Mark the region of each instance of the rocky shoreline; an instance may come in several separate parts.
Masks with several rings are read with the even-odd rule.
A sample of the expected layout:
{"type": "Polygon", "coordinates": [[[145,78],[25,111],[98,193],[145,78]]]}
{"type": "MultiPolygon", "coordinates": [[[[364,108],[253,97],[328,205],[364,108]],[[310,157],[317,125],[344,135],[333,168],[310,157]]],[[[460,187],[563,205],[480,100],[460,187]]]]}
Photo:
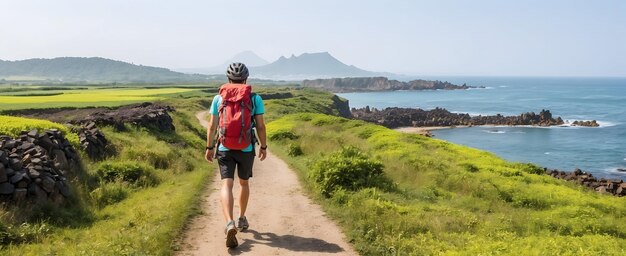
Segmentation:
{"type": "Polygon", "coordinates": [[[555,178],[577,183],[583,186],[594,190],[599,193],[606,194],[611,194],[619,197],[626,196],[626,182],[620,179],[612,179],[598,178],[594,177],[591,173],[588,173],[580,169],[577,169],[573,172],[569,172],[561,171],[554,169],[550,169],[544,168],[545,173],[550,176],[555,178]]]}
{"type": "MultiPolygon", "coordinates": [[[[543,126],[541,127],[564,125],[565,123],[561,117],[554,118],[549,110],[542,110],[537,114],[533,112],[529,112],[523,113],[517,116],[504,116],[499,114],[488,116],[471,116],[468,114],[453,113],[443,108],[437,108],[430,110],[424,110],[417,108],[401,108],[393,107],[380,110],[367,106],[359,109],[352,108],[351,111],[354,118],[382,125],[389,128],[410,127],[446,127],[488,125],[519,126],[543,126]]],[[[594,120],[592,121],[574,121],[572,125],[595,127],[600,125],[594,120]]]]}
{"type": "MultiPolygon", "coordinates": [[[[358,109],[352,108],[352,114],[354,118],[382,125],[403,132],[420,134],[426,136],[432,136],[430,130],[462,126],[468,127],[476,125],[501,125],[514,126],[518,125],[531,126],[551,126],[564,124],[562,118],[558,117],[554,118],[549,110],[542,110],[538,115],[533,112],[529,112],[516,116],[504,116],[500,115],[490,116],[471,116],[468,114],[462,114],[452,113],[442,108],[437,108],[432,110],[428,110],[404,108],[387,108],[383,110],[368,107],[358,109]]],[[[594,190],[599,193],[608,194],[620,197],[626,196],[626,182],[620,179],[616,179],[596,178],[590,173],[577,169],[573,172],[568,172],[552,169],[544,168],[544,172],[552,177],[578,183],[583,186],[594,190]]],[[[593,121],[574,121],[571,125],[594,127],[599,126],[594,119],[593,121]]],[[[626,171],[622,169],[617,169],[621,171],[626,171]]]]}

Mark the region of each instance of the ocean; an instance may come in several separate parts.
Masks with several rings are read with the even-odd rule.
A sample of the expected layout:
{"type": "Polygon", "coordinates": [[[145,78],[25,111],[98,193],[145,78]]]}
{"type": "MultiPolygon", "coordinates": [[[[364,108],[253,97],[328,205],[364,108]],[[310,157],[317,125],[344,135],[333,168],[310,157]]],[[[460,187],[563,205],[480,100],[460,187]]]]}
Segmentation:
{"type": "Polygon", "coordinates": [[[524,112],[533,112],[538,113],[543,109],[551,110],[553,117],[561,116],[565,121],[584,120],[597,120],[601,127],[596,128],[582,127],[521,127],[491,126],[445,129],[432,131],[436,138],[492,152],[508,160],[534,163],[543,167],[554,168],[565,171],[573,171],[576,167],[591,173],[598,177],[617,178],[626,179],[626,172],[621,172],[617,169],[626,169],[626,78],[557,78],[503,77],[421,77],[427,79],[447,81],[457,84],[466,83],[473,86],[485,86],[485,89],[421,91],[398,91],[337,94],[351,101],[349,106],[358,108],[368,106],[377,108],[394,107],[404,107],[428,109],[443,107],[452,112],[465,113],[472,115],[518,115],[524,112]]]}

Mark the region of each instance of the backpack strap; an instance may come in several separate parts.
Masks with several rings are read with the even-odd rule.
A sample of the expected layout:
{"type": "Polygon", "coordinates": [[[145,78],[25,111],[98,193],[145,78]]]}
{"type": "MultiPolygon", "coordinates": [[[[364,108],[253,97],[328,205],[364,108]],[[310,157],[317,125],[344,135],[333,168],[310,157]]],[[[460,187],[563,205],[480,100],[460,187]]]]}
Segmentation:
{"type": "Polygon", "coordinates": [[[255,100],[255,96],[257,96],[257,94],[255,93],[251,93],[251,99],[252,109],[253,113],[252,111],[252,116],[255,116],[255,113],[254,113],[256,109],[255,100]]]}
{"type": "MultiPolygon", "coordinates": [[[[252,120],[252,124],[251,127],[256,130],[256,122],[254,117],[257,115],[255,114],[256,110],[255,97],[258,96],[256,93],[251,93],[252,114],[251,116],[252,120]]],[[[256,134],[253,130],[252,133],[252,138],[253,152],[255,152],[255,147],[257,143],[258,145],[258,141],[256,137],[256,134]]]]}

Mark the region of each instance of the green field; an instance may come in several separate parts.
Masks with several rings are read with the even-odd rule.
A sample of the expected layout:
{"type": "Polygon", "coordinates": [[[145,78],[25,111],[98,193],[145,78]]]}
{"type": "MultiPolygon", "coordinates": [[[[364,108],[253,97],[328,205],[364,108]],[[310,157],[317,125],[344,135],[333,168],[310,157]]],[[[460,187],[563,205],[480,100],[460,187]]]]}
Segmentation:
{"type": "Polygon", "coordinates": [[[91,87],[87,89],[69,90],[39,90],[35,87],[34,90],[24,91],[18,93],[12,92],[8,92],[0,93],[0,110],[36,109],[49,108],[74,107],[107,107],[124,105],[132,103],[162,100],[169,97],[194,93],[200,89],[176,88],[156,88],[152,89],[140,88],[124,88],[104,89],[91,87]]]}

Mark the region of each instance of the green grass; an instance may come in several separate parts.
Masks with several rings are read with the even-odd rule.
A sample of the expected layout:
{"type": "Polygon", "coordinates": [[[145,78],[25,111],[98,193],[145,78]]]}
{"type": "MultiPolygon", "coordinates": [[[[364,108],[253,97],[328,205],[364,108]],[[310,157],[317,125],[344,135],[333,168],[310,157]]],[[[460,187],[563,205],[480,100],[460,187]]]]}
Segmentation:
{"type": "MultiPolygon", "coordinates": [[[[537,166],[508,162],[490,153],[416,135],[399,133],[380,126],[323,114],[338,115],[331,94],[313,90],[276,87],[253,87],[258,94],[290,92],[294,97],[285,99],[265,100],[271,150],[288,162],[296,171],[307,190],[341,226],[356,249],[364,255],[623,255],[626,251],[626,204],[623,198],[600,195],[574,184],[537,174],[537,166]],[[352,175],[337,186],[332,182],[346,174],[352,175]],[[358,153],[340,153],[343,147],[353,147],[358,153]],[[354,166],[377,171],[373,176],[354,166]],[[364,177],[364,182],[349,182],[364,177]]],[[[206,90],[175,91],[169,90],[148,97],[156,97],[177,108],[172,114],[177,132],[169,133],[130,127],[124,132],[117,132],[107,126],[102,128],[113,145],[116,155],[101,162],[84,161],[85,172],[71,179],[78,195],[75,203],[69,208],[41,208],[25,220],[18,215],[26,210],[0,209],[0,255],[170,255],[176,247],[173,241],[180,233],[188,217],[198,212],[200,193],[211,177],[209,170],[215,165],[207,165],[202,156],[206,130],[199,126],[194,116],[197,111],[207,110],[216,88],[207,86],[206,90]]],[[[139,90],[154,92],[147,89],[114,88],[110,91],[139,90]]],[[[59,102],[58,106],[66,107],[75,103],[59,102]]],[[[121,100],[110,104],[124,104],[121,100]]],[[[44,107],[55,105],[47,102],[44,107]]]]}
{"type": "Polygon", "coordinates": [[[294,96],[290,98],[270,100],[264,100],[266,111],[265,120],[271,121],[288,114],[298,113],[303,112],[320,113],[334,115],[339,115],[338,110],[333,105],[332,94],[318,90],[308,89],[278,88],[265,88],[255,88],[254,91],[260,94],[275,92],[289,92],[294,96]]]}
{"type": "Polygon", "coordinates": [[[77,195],[70,205],[63,207],[49,207],[45,209],[18,209],[14,207],[0,208],[0,254],[5,255],[170,255],[176,248],[176,240],[189,217],[199,212],[199,196],[210,179],[210,170],[216,165],[209,165],[203,160],[204,137],[193,113],[204,108],[197,100],[171,100],[170,104],[188,108],[172,113],[177,132],[167,133],[129,126],[125,132],[116,132],[112,127],[100,127],[114,148],[115,155],[100,162],[92,162],[83,157],[84,172],[70,178],[77,195]],[[9,240],[2,241],[3,236],[9,240]]]}
{"type": "Polygon", "coordinates": [[[65,135],[67,139],[75,145],[78,145],[78,137],[76,134],[70,133],[68,128],[64,125],[45,120],[8,116],[0,115],[0,135],[7,135],[12,137],[16,137],[20,135],[24,131],[30,131],[36,129],[41,132],[47,129],[57,129],[61,131],[65,135]]]}
{"type": "Polygon", "coordinates": [[[432,255],[436,254],[485,255],[499,254],[512,255],[622,255],[626,252],[626,203],[623,198],[600,195],[572,183],[537,174],[537,167],[527,164],[508,162],[490,153],[422,136],[401,133],[376,125],[326,115],[305,113],[286,116],[267,124],[272,150],[296,169],[304,184],[323,206],[327,212],[340,223],[357,250],[363,255],[432,255]],[[310,171],[328,159],[329,153],[336,152],[347,146],[357,147],[372,159],[383,163],[385,175],[398,185],[395,189],[380,189],[375,186],[354,191],[339,189],[326,198],[310,171]],[[302,155],[289,157],[290,147],[300,147],[302,155]]]}

